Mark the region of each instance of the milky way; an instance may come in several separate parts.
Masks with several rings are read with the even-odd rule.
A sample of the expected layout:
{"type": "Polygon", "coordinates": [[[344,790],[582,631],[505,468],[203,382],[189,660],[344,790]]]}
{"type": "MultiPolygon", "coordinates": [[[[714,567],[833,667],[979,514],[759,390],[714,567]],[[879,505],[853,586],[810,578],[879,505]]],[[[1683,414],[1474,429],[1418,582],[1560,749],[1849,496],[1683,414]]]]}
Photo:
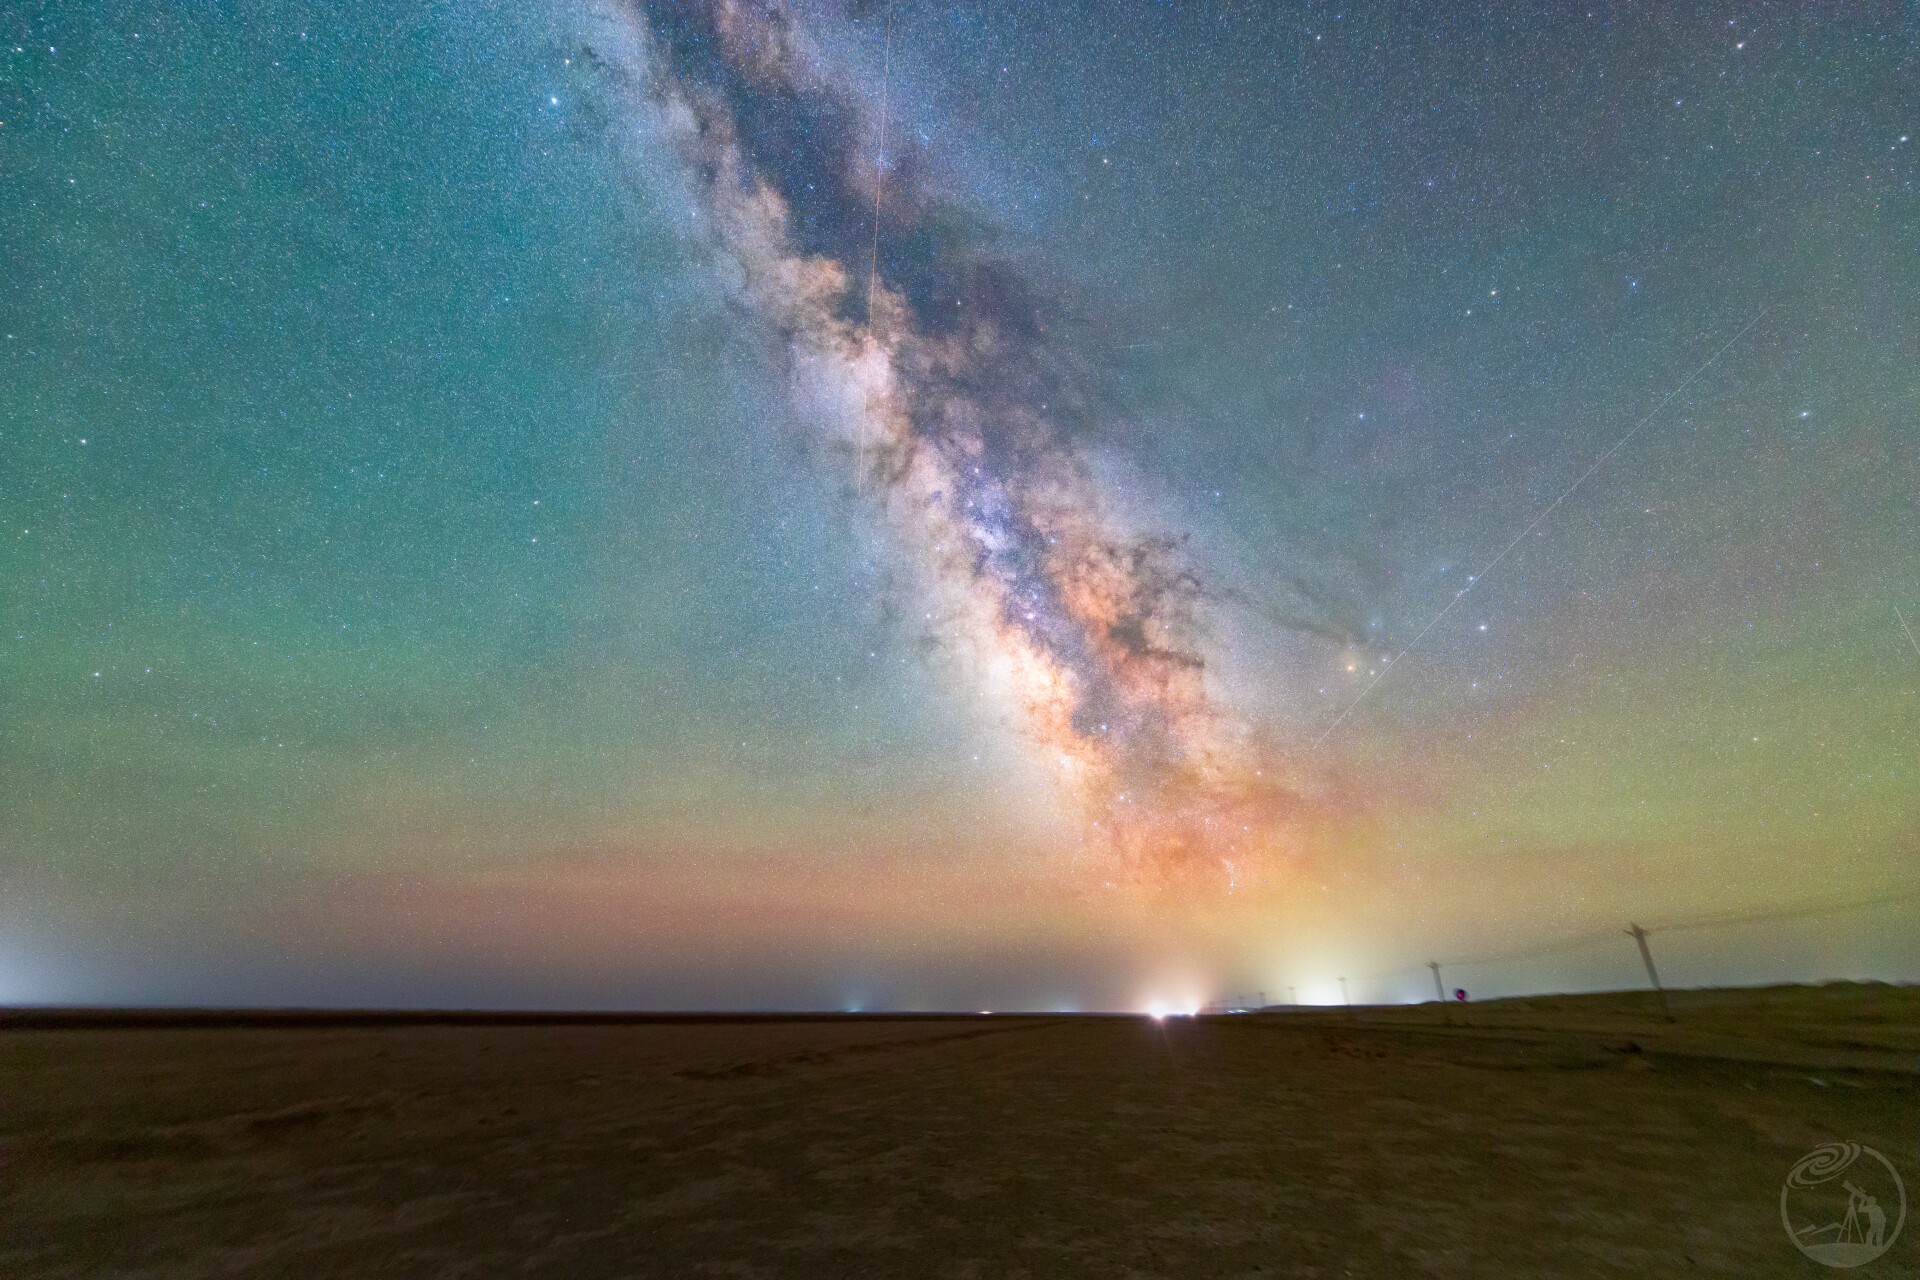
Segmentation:
{"type": "Polygon", "coordinates": [[[914,0],[517,0],[473,6],[135,4],[101,24],[84,5],[21,6],[6,42],[0,254],[0,1000],[794,1008],[1136,1008],[1261,988],[1331,1001],[1431,997],[1430,957],[1529,956],[1454,977],[1478,996],[1643,982],[1627,926],[1752,913],[1746,924],[1661,935],[1660,972],[1681,985],[1920,973],[1909,907],[1787,918],[1808,903],[1889,895],[1915,864],[1920,488],[1913,18],[1899,9],[1162,4],[929,4],[914,0]]]}
{"type": "Polygon", "coordinates": [[[1300,771],[1229,706],[1210,677],[1201,613],[1210,593],[1174,536],[1138,530],[1096,480],[1082,441],[1101,420],[1090,372],[1054,340],[1059,320],[1047,298],[989,250],[979,219],[940,190],[934,161],[910,141],[885,144],[871,97],[852,95],[793,7],[777,3],[661,1],[633,11],[621,52],[594,52],[635,87],[653,126],[682,159],[718,251],[734,273],[734,301],[746,322],[771,334],[795,402],[854,476],[854,489],[875,503],[933,606],[925,616],[971,679],[1015,707],[1041,762],[1080,811],[1101,872],[1155,881],[1202,871],[1230,882],[1269,860],[1304,801],[1300,771]]]}

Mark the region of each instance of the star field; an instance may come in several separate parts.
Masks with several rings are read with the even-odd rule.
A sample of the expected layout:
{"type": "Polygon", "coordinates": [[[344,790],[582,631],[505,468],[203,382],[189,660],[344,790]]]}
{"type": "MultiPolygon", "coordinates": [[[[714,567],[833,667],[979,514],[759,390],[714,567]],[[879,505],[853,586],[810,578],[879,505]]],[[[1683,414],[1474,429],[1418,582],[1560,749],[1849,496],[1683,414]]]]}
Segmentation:
{"type": "MultiPolygon", "coordinates": [[[[161,3],[0,18],[0,1000],[884,1007],[1122,1007],[1380,972],[1365,998],[1417,998],[1429,956],[1517,950],[1615,925],[1883,892],[1910,879],[1920,812],[1920,656],[1897,614],[1920,615],[1920,215],[1915,16],[1901,12],[1191,4],[941,5],[876,3],[755,5],[744,37],[695,0],[516,3],[485,11],[261,2],[217,11],[161,3]]],[[[1911,918],[1881,910],[1798,927],[1716,930],[1673,959],[1676,983],[1917,975],[1911,918]]],[[[1480,974],[1476,992],[1633,984],[1639,960],[1628,946],[1480,974]]]]}

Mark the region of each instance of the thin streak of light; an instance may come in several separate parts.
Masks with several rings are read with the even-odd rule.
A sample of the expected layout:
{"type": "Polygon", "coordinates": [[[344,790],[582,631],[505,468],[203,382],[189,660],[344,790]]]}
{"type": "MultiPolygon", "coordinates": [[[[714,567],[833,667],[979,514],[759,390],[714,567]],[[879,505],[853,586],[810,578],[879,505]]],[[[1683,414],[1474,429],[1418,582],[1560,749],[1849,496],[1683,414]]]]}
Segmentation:
{"type": "MultiPolygon", "coordinates": [[[[890,70],[890,53],[892,0],[888,0],[883,39],[883,74],[874,180],[875,185],[872,240],[869,277],[867,322],[870,333],[874,328],[874,305],[877,280],[877,263],[884,168],[884,151],[887,123],[890,70]]],[[[864,458],[867,416],[861,415],[857,431],[856,493],[864,493],[864,458]]]]}
{"type": "Polygon", "coordinates": [[[1682,390],[1693,382],[1743,337],[1767,313],[1764,307],[1745,327],[1677,385],[1624,435],[1596,458],[1590,466],[1470,580],[1414,637],[1398,654],[1391,658],[1313,744],[1315,750],[1330,736],[1372,690],[1418,643],[1436,625],[1526,537],[1544,521],[1595,471],[1623,447],[1682,390]]]}
{"type": "Polygon", "coordinates": [[[1916,654],[1920,656],[1920,642],[1916,641],[1913,633],[1898,606],[1896,604],[1896,615],[1899,619],[1901,627],[1915,650],[1916,654]]]}

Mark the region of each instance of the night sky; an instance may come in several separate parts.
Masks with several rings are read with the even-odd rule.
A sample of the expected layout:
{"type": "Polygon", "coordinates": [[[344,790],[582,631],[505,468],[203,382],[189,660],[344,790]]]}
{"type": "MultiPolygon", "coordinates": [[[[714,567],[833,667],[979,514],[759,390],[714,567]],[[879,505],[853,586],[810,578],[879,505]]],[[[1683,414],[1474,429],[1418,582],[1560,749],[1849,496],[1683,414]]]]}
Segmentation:
{"type": "MultiPolygon", "coordinates": [[[[1177,1008],[1243,990],[1316,1001],[1430,996],[1427,959],[1529,953],[1448,971],[1477,994],[1635,985],[1640,959],[1620,930],[1897,894],[1920,867],[1920,647],[1903,624],[1920,618],[1920,17],[1903,5],[1410,6],[759,0],[503,0],[458,4],[15,5],[0,38],[0,1002],[892,1008],[1177,1008]]],[[[1655,937],[1674,984],[1920,976],[1912,903],[1655,937]]]]}

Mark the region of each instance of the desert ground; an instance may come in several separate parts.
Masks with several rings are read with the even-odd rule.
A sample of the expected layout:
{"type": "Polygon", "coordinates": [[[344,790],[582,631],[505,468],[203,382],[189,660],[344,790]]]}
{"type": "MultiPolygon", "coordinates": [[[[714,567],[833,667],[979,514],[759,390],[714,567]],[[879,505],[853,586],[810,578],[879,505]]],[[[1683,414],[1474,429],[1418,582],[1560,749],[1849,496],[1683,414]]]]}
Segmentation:
{"type": "MultiPolygon", "coordinates": [[[[1152,1020],[1093,1016],[654,1017],[579,1019],[485,1016],[156,1014],[34,1010],[0,1013],[0,1276],[40,1277],[1193,1276],[1813,1276],[1833,1274],[1792,1247],[1779,1220],[1782,1182],[1793,1163],[1823,1141],[1853,1140],[1882,1151],[1920,1194],[1920,988],[1838,985],[1674,993],[1671,1024],[1644,993],[1152,1020]]],[[[1920,1224],[1909,1220],[1891,1252],[1848,1275],[1915,1276],[1920,1224]]]]}

